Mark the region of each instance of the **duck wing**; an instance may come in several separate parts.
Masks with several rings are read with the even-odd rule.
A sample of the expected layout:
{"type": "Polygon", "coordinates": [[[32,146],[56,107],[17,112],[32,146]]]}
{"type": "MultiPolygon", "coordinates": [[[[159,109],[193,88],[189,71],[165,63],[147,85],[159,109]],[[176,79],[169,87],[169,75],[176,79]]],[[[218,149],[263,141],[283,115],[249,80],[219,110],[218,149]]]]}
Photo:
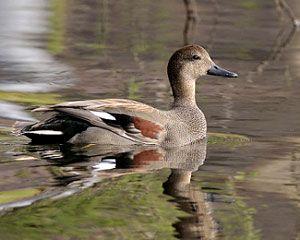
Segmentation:
{"type": "Polygon", "coordinates": [[[158,144],[165,134],[165,126],[166,118],[163,112],[145,104],[130,100],[116,99],[107,99],[103,100],[97,100],[83,101],[67,102],[49,106],[36,108],[33,112],[50,112],[52,116],[42,121],[26,127],[22,129],[21,133],[36,141],[42,140],[54,142],[66,142],[75,135],[85,130],[90,127],[98,127],[114,133],[135,143],[152,144],[158,144]]]}

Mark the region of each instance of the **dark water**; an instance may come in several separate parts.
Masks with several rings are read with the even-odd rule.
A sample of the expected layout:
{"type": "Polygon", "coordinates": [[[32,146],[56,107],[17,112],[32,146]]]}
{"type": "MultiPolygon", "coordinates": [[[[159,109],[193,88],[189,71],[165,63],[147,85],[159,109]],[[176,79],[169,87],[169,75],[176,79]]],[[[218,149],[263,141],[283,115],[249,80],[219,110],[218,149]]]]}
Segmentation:
{"type": "Polygon", "coordinates": [[[14,1],[0,2],[0,127],[0,201],[2,212],[0,220],[0,239],[171,239],[176,237],[188,239],[300,239],[300,127],[299,123],[300,115],[300,44],[299,25],[300,9],[297,0],[277,1],[260,0],[218,1],[96,1],[14,1]],[[211,139],[206,147],[204,142],[181,149],[166,150],[160,149],[113,149],[108,147],[86,146],[75,147],[52,145],[41,146],[29,145],[27,139],[10,135],[11,126],[16,119],[39,118],[24,108],[40,104],[49,104],[61,101],[113,97],[134,99],[165,109],[169,107],[171,96],[165,70],[168,59],[173,50],[187,43],[196,43],[205,46],[218,64],[239,73],[240,77],[234,80],[206,77],[199,81],[197,87],[197,101],[207,118],[209,131],[230,134],[238,134],[224,140],[224,135],[211,139]],[[244,141],[242,136],[248,137],[252,141],[244,141]],[[27,206],[21,209],[11,210],[19,206],[27,206]]]}

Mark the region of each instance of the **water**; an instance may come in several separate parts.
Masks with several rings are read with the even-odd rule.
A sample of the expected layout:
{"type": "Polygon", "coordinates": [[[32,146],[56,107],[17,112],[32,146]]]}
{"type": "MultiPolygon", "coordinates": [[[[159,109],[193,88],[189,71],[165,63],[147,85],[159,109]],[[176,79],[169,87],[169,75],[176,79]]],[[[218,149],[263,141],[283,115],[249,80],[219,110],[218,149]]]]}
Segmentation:
{"type": "Polygon", "coordinates": [[[150,1],[71,1],[24,1],[0,2],[0,33],[0,107],[1,111],[0,126],[0,177],[0,197],[2,213],[0,228],[0,239],[40,239],[43,233],[43,238],[114,239],[169,239],[173,238],[232,239],[296,239],[300,238],[299,153],[300,138],[299,45],[299,29],[293,25],[293,21],[300,18],[300,10],[296,0],[280,1],[250,1],[246,0],[194,1],[169,1],[156,2],[150,1]],[[218,135],[211,139],[206,147],[204,143],[174,152],[160,149],[115,149],[93,146],[75,147],[52,145],[38,146],[30,145],[28,139],[10,135],[11,126],[16,119],[39,118],[25,109],[40,104],[48,104],[61,101],[113,97],[135,99],[167,110],[172,99],[165,71],[168,58],[173,51],[186,43],[197,43],[206,47],[215,61],[222,66],[239,73],[240,77],[235,80],[209,77],[202,78],[197,85],[197,101],[207,118],[209,131],[240,135],[226,140],[218,135]],[[186,9],[193,9],[187,19],[186,9]],[[17,206],[27,206],[13,211],[17,206]],[[246,140],[240,136],[247,136],[251,141],[246,140]]]}

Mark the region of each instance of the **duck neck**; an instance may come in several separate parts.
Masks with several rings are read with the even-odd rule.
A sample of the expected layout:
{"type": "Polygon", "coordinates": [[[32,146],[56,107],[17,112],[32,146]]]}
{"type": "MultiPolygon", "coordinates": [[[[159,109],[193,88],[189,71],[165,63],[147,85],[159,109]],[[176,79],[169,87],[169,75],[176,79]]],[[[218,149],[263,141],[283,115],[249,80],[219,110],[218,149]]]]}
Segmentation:
{"type": "Polygon", "coordinates": [[[187,79],[180,79],[180,78],[175,81],[172,81],[172,90],[174,98],[173,107],[188,106],[194,106],[196,105],[195,94],[195,84],[196,86],[195,80],[187,79]]]}

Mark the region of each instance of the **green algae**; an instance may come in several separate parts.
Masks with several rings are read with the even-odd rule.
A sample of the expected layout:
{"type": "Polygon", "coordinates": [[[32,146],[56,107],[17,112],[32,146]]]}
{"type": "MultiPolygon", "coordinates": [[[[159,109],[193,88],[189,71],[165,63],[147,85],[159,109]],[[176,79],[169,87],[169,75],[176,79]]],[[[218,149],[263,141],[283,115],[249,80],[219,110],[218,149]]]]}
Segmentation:
{"type": "Polygon", "coordinates": [[[0,204],[8,203],[27,198],[32,197],[40,193],[40,191],[39,189],[31,188],[26,188],[24,189],[19,189],[7,191],[1,191],[0,194],[0,204]]]}
{"type": "Polygon", "coordinates": [[[52,14],[50,18],[49,17],[50,26],[51,30],[48,42],[48,48],[49,52],[55,55],[61,54],[63,52],[64,48],[64,43],[65,23],[65,7],[66,1],[56,0],[52,0],[51,5],[52,14]]]}
{"type": "Polygon", "coordinates": [[[208,145],[222,146],[231,147],[236,147],[250,143],[251,139],[245,136],[237,134],[216,133],[208,133],[208,145]]]}
{"type": "Polygon", "coordinates": [[[129,81],[128,88],[128,98],[134,100],[139,100],[140,96],[139,94],[141,83],[135,82],[133,79],[130,83],[129,81]]]}
{"type": "Polygon", "coordinates": [[[100,43],[92,43],[78,42],[80,43],[75,43],[74,46],[75,48],[84,49],[91,49],[97,51],[98,53],[102,51],[103,50],[107,49],[108,47],[107,45],[100,43]]]}
{"type": "Polygon", "coordinates": [[[255,10],[259,8],[259,6],[258,2],[251,0],[244,0],[240,2],[239,1],[239,5],[243,8],[249,10],[255,10]]]}
{"type": "MultiPolygon", "coordinates": [[[[219,234],[221,237],[221,239],[228,240],[257,240],[261,239],[261,235],[259,229],[256,229],[254,225],[254,217],[257,211],[253,208],[248,206],[244,198],[240,196],[237,190],[237,182],[242,180],[238,177],[239,178],[229,178],[222,181],[217,180],[212,177],[207,175],[203,172],[201,172],[194,177],[194,182],[197,182],[198,187],[202,188],[202,191],[211,193],[223,200],[222,204],[220,203],[214,207],[213,216],[215,221],[218,222],[219,228],[219,234]]],[[[251,174],[241,173],[239,171],[238,176],[243,175],[243,179],[244,180],[245,176],[251,176],[251,174]]]]}
{"type": "Polygon", "coordinates": [[[177,209],[176,205],[170,202],[171,197],[163,195],[162,181],[167,178],[169,171],[166,170],[149,174],[132,174],[104,181],[93,188],[88,189],[80,193],[67,198],[56,200],[45,200],[28,207],[11,212],[5,215],[0,218],[0,230],[1,234],[0,239],[29,239],[33,240],[38,239],[150,239],[174,239],[175,229],[171,226],[181,217],[188,215],[182,212],[177,209]]]}
{"type": "Polygon", "coordinates": [[[224,240],[257,240],[261,239],[259,230],[255,229],[254,224],[254,216],[256,212],[254,208],[249,207],[241,196],[238,195],[236,189],[234,181],[225,181],[225,187],[227,192],[235,201],[224,208],[226,209],[220,209],[215,211],[216,220],[219,221],[222,226],[222,235],[224,236],[224,240]]]}
{"type": "Polygon", "coordinates": [[[54,104],[59,102],[60,95],[59,94],[51,93],[36,93],[12,92],[8,92],[0,91],[0,100],[8,101],[9,102],[13,102],[31,105],[41,105],[54,104]]]}

